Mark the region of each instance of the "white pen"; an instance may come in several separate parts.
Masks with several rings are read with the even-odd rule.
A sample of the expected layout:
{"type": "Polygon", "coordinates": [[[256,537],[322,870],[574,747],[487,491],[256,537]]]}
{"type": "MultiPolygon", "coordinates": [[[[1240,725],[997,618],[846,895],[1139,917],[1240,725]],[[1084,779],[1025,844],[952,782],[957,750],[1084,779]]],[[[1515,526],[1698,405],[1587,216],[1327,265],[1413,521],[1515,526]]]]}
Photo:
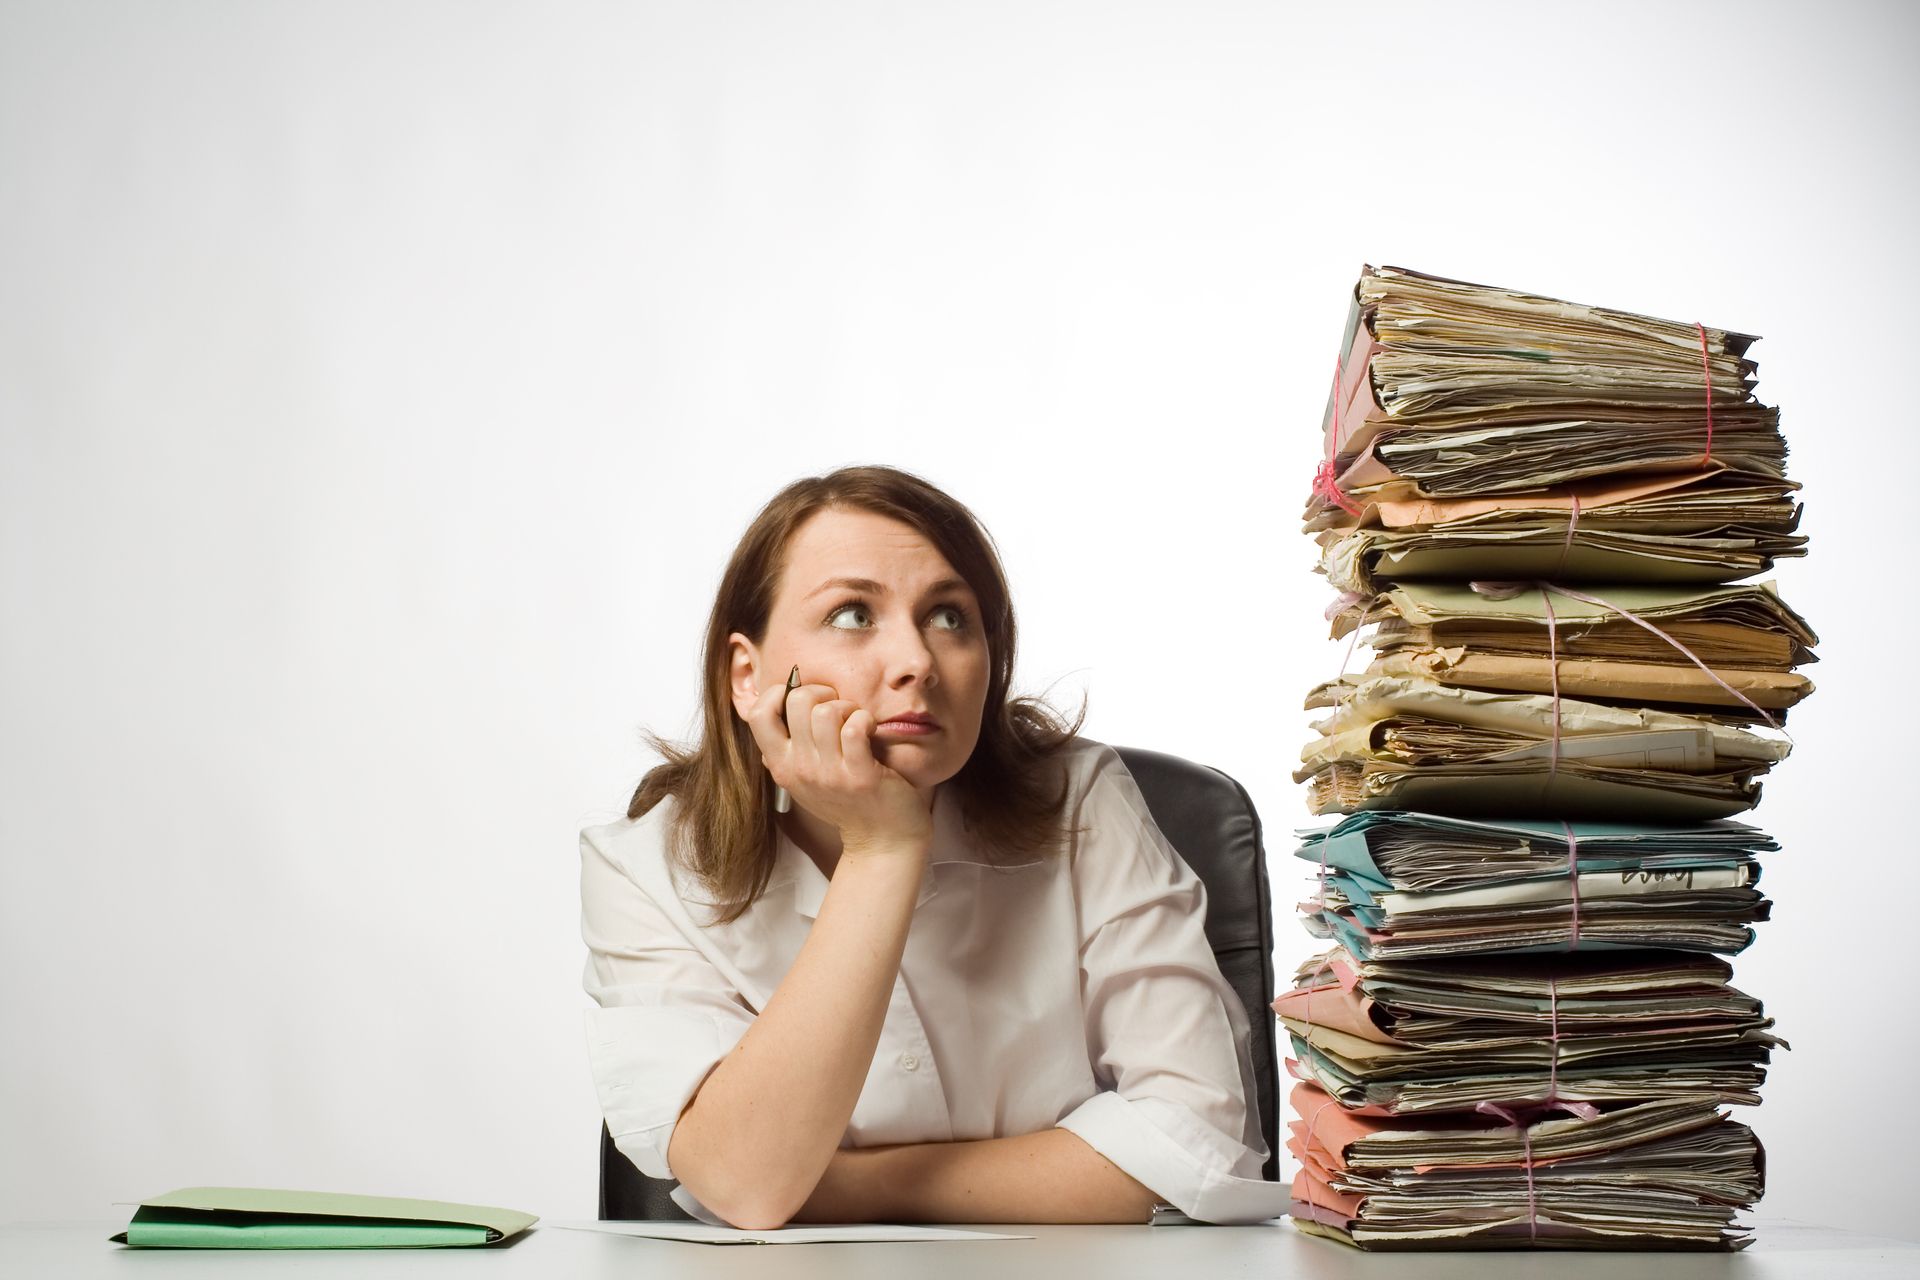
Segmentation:
{"type": "MultiPolygon", "coordinates": [[[[791,808],[791,796],[784,786],[776,786],[774,805],[776,813],[788,813],[791,808]]],[[[786,687],[788,696],[800,683],[797,663],[791,671],[786,687]]],[[[784,696],[780,716],[782,724],[786,726],[786,699],[784,696]]]]}

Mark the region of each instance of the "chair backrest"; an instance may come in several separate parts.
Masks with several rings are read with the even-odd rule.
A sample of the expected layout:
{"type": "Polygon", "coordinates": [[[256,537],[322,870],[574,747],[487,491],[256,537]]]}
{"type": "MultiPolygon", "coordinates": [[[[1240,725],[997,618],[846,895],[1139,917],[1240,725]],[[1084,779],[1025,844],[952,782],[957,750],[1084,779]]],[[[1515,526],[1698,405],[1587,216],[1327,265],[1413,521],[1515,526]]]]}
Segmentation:
{"type": "Polygon", "coordinates": [[[1246,1007],[1251,1035],[1250,1045],[1260,1129],[1268,1150],[1263,1176],[1277,1181],[1279,1166],[1278,1117],[1279,1110],[1273,968],[1274,928],[1270,884],[1259,817],[1246,790],[1225,772],[1184,759],[1146,749],[1115,747],[1142,793],[1156,824],[1207,888],[1206,934],[1223,975],[1246,1007]]]}
{"type": "MultiPolygon", "coordinates": [[[[1223,975],[1246,1006],[1251,1032],[1251,1056],[1255,1077],[1260,1129],[1269,1150],[1264,1177],[1276,1181],[1279,1167],[1277,1060],[1274,1014],[1273,916],[1261,825],[1245,788],[1221,771],[1174,756],[1144,749],[1116,747],[1158,826],[1206,887],[1208,906],[1205,930],[1223,975]]],[[[604,1123],[601,1136],[599,1217],[604,1220],[683,1220],[689,1216],[669,1198],[674,1183],[646,1177],[616,1148],[604,1123]]]]}

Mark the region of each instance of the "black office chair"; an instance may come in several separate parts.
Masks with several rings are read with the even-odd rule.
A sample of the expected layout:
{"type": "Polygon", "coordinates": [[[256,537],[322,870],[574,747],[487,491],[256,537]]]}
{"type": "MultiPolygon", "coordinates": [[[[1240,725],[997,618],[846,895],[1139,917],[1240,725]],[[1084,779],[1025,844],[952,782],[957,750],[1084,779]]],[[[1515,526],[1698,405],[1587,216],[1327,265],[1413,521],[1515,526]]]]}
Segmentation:
{"type": "MultiPolygon", "coordinates": [[[[1209,901],[1205,930],[1224,977],[1244,1002],[1249,1018],[1260,1127],[1269,1152],[1263,1176],[1276,1181],[1279,1167],[1277,1063],[1274,1015],[1273,918],[1260,821],[1248,794],[1235,780],[1218,770],[1155,751],[1116,747],[1117,752],[1135,780],[1158,827],[1204,883],[1209,901]]],[[[604,1122],[601,1133],[599,1218],[603,1220],[685,1220],[690,1217],[669,1198],[674,1182],[645,1177],[614,1144],[604,1122]]]]}

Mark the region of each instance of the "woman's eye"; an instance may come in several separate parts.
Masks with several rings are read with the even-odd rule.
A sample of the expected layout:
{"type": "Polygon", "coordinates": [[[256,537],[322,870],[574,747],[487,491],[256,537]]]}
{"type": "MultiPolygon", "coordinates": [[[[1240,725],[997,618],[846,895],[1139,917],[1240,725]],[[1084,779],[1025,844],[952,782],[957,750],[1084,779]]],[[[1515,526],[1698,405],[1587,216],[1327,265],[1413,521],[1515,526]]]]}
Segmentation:
{"type": "MultiPolygon", "coordinates": [[[[848,603],[840,606],[828,615],[828,626],[839,631],[861,631],[874,625],[874,615],[866,604],[848,603]]],[[[941,631],[964,631],[968,625],[968,612],[958,604],[938,604],[927,617],[927,622],[941,631]]]]}

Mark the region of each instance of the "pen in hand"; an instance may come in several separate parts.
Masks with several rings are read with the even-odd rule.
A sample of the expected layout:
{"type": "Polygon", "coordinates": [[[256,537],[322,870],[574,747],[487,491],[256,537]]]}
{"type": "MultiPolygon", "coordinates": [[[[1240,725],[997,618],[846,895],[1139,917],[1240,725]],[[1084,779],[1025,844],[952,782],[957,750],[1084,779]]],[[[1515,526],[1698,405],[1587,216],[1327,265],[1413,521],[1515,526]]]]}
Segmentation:
{"type": "MultiPolygon", "coordinates": [[[[774,805],[775,812],[784,814],[791,810],[791,796],[784,786],[776,786],[774,805]]],[[[797,663],[791,671],[786,687],[788,695],[800,682],[797,663]]],[[[785,696],[783,700],[780,716],[783,727],[786,723],[786,715],[785,696]]]]}

